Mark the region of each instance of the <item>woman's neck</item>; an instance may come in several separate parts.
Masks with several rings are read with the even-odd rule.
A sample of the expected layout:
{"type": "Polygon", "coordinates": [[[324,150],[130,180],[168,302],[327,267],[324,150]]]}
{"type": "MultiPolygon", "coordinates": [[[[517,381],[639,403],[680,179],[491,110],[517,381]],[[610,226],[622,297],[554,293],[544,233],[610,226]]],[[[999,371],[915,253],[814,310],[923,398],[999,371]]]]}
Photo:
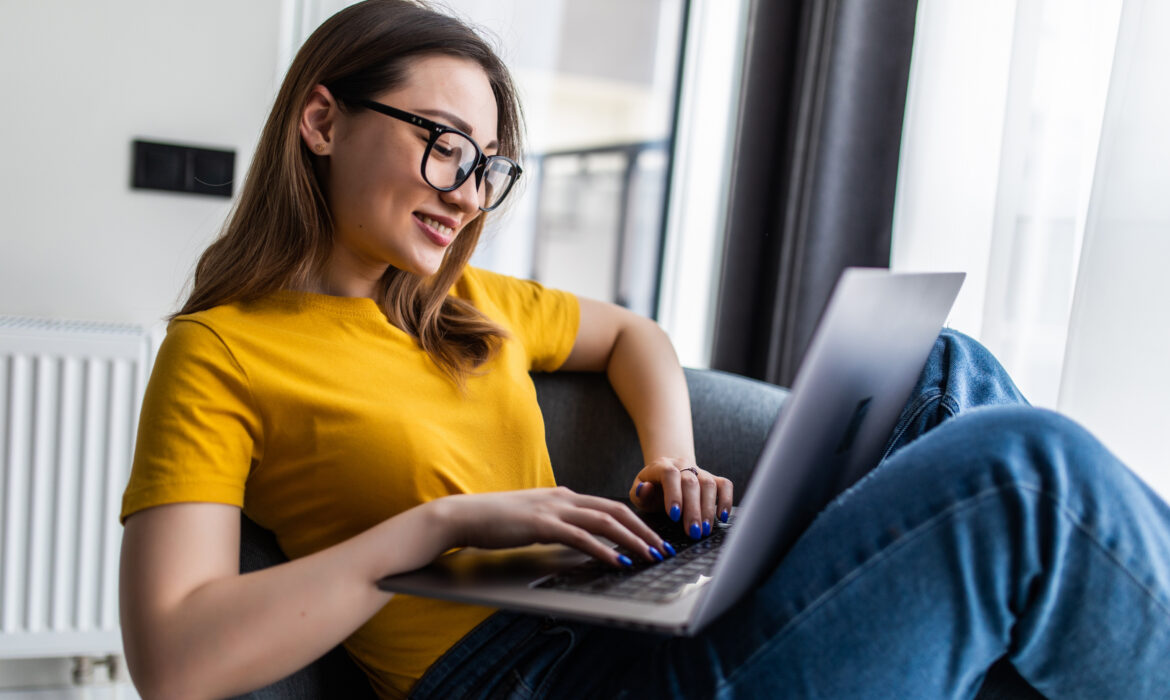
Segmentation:
{"type": "Polygon", "coordinates": [[[379,265],[357,264],[357,261],[333,254],[326,263],[320,273],[309,279],[303,291],[333,296],[350,297],[363,297],[378,300],[380,283],[389,266],[379,265]]]}

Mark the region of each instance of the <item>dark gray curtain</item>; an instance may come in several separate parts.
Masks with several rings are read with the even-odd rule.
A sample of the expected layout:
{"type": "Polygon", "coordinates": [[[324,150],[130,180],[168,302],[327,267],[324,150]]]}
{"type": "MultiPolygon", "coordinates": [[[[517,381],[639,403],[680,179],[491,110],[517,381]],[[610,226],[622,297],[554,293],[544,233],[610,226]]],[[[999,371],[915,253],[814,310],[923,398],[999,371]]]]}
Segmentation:
{"type": "Polygon", "coordinates": [[[840,271],[849,265],[888,267],[895,186],[917,0],[754,0],[750,12],[743,82],[711,366],[787,386],[791,382],[840,271]]]}

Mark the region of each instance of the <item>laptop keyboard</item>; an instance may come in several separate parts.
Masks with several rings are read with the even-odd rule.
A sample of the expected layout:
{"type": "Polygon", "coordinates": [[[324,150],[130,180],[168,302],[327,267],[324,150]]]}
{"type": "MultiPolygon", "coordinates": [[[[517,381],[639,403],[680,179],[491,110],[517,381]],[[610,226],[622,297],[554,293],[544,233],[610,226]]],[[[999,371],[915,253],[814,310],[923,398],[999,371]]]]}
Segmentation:
{"type": "Polygon", "coordinates": [[[665,602],[675,599],[695,586],[704,584],[709,578],[730,524],[715,523],[709,536],[697,541],[687,538],[681,531],[681,525],[662,516],[642,514],[643,520],[676,550],[676,556],[667,558],[662,562],[649,562],[621,547],[616,549],[635,562],[632,568],[618,569],[609,564],[593,559],[537,582],[534,587],[578,592],[644,601],[665,602]]]}

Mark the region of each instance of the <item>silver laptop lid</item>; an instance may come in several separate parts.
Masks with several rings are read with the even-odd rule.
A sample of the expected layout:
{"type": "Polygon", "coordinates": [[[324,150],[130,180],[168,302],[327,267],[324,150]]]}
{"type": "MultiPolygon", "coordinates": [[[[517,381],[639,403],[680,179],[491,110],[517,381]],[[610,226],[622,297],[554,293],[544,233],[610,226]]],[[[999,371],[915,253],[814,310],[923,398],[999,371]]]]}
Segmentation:
{"type": "Polygon", "coordinates": [[[829,502],[875,466],[962,284],[964,273],[892,273],[886,270],[850,268],[843,273],[810,343],[790,394],[769,434],[737,512],[737,520],[728,537],[690,631],[697,630],[732,605],[772,569],[829,502]]]}

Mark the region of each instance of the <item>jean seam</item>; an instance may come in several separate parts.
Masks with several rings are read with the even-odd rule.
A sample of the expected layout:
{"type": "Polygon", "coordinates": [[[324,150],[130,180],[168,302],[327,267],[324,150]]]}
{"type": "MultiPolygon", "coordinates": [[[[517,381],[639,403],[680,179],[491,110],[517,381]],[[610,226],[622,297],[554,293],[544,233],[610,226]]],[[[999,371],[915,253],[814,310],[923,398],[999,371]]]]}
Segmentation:
{"type": "Polygon", "coordinates": [[[910,428],[930,406],[937,404],[945,406],[954,416],[958,412],[956,402],[951,398],[950,404],[956,404],[954,408],[947,403],[948,395],[943,391],[936,388],[924,392],[918,396],[905,419],[899,422],[890,438],[880,460],[884,460],[890,456],[895,446],[910,428]]]}
{"type": "Polygon", "coordinates": [[[510,669],[510,674],[513,680],[513,690],[520,689],[524,691],[524,697],[529,698],[533,697],[535,693],[534,689],[525,681],[522,674],[515,668],[510,669]]]}
{"type": "Polygon", "coordinates": [[[544,676],[532,691],[534,696],[543,696],[548,689],[563,663],[572,653],[578,643],[578,636],[572,627],[565,625],[553,628],[553,631],[562,632],[568,636],[568,644],[564,650],[545,670],[544,676]]]}
{"type": "Polygon", "coordinates": [[[1074,527],[1078,530],[1109,559],[1159,608],[1170,618],[1170,603],[1159,599],[1157,592],[1153,590],[1132,572],[1127,564],[1112,549],[1099,539],[1093,531],[1085,525],[1079,515],[1058,499],[1036,487],[1028,486],[1021,486],[1024,488],[1033,491],[1042,497],[1050,499],[1056,504],[1058,511],[1066,517],[1074,527]]]}

